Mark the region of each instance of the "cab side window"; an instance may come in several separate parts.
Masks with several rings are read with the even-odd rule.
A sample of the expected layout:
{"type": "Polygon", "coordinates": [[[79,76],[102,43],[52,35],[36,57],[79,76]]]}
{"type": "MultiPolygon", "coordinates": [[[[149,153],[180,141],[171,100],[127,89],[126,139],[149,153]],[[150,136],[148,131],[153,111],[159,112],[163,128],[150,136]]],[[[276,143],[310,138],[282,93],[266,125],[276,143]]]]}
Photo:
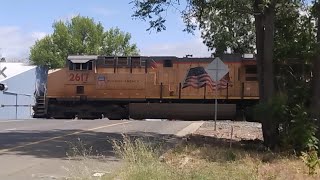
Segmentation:
{"type": "Polygon", "coordinates": [[[245,68],[245,80],[248,81],[257,81],[257,66],[255,65],[247,65],[245,68]]]}
{"type": "Polygon", "coordinates": [[[164,60],[163,65],[163,67],[173,67],[172,60],[164,60]]]}

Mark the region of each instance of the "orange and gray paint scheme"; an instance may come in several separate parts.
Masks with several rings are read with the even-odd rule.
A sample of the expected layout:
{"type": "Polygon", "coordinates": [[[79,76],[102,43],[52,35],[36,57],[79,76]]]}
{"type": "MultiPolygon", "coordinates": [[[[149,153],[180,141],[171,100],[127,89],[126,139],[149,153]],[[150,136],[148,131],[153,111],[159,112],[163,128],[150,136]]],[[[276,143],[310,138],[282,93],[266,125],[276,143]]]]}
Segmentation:
{"type": "Polygon", "coordinates": [[[149,56],[119,57],[83,55],[78,56],[69,56],[66,61],[66,66],[63,68],[49,71],[45,96],[45,111],[44,116],[50,118],[73,118],[77,116],[80,118],[94,118],[107,117],[110,119],[123,119],[132,118],[137,119],[154,118],[190,120],[203,120],[212,119],[214,115],[214,99],[217,98],[219,103],[218,108],[218,119],[231,119],[235,117],[237,112],[257,102],[259,97],[256,62],[255,57],[245,58],[241,55],[236,55],[232,54],[219,57],[228,67],[229,71],[222,79],[216,82],[209,76],[205,69],[215,58],[180,58],[173,56],[149,56]]]}

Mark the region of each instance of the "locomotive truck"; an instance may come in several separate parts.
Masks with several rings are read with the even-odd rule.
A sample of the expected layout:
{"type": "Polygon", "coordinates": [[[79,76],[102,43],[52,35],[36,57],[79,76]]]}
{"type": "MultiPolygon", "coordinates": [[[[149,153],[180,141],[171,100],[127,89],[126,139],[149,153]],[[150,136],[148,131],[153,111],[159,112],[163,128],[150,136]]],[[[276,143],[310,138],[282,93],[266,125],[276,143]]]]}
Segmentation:
{"type": "Polygon", "coordinates": [[[65,67],[49,71],[47,81],[45,96],[38,97],[34,110],[34,118],[60,118],[67,119],[77,117],[83,119],[93,119],[105,117],[111,119],[168,119],[191,120],[208,120],[213,119],[215,97],[218,101],[218,119],[233,119],[239,117],[243,117],[247,109],[258,102],[259,96],[256,61],[254,56],[248,57],[236,54],[225,55],[219,57],[228,68],[228,72],[220,81],[214,81],[205,70],[214,58],[177,57],[173,56],[147,56],[115,57],[99,55],[76,55],[68,56],[65,67]]]}

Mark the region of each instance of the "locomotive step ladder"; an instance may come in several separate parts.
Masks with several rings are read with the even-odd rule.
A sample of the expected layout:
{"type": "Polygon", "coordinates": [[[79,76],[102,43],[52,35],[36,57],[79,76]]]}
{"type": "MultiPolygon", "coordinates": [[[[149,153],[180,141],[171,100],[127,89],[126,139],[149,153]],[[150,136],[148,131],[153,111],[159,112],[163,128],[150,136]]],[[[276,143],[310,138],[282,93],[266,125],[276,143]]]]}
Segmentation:
{"type": "Polygon", "coordinates": [[[36,103],[34,107],[34,113],[33,117],[36,118],[45,118],[46,114],[46,109],[45,98],[44,96],[40,96],[36,98],[36,103]]]}

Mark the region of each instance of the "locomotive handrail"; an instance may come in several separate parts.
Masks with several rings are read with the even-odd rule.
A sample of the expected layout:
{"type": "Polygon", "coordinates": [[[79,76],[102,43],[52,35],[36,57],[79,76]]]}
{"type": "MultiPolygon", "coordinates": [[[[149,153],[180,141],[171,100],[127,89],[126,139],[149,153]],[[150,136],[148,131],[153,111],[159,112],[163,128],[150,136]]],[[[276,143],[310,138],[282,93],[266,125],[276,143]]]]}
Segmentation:
{"type": "Polygon", "coordinates": [[[47,89],[46,84],[44,87],[44,91],[43,102],[45,106],[45,113],[47,113],[47,104],[46,101],[47,103],[46,99],[47,93],[47,89]]]}

